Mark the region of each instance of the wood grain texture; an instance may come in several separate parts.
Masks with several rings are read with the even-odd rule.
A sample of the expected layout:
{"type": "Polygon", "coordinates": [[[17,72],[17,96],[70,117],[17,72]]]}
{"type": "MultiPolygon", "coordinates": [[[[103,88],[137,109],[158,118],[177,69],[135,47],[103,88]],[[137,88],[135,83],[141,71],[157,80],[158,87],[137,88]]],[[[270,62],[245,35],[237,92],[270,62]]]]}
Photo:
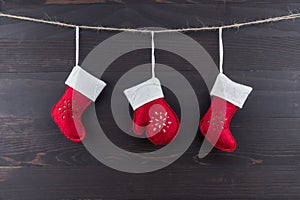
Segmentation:
{"type": "MultiPolygon", "coordinates": [[[[111,169],[97,161],[85,148],[82,144],[76,144],[65,139],[53,122],[50,115],[51,108],[65,90],[64,82],[74,64],[74,30],[1,18],[0,23],[0,199],[171,199],[299,199],[300,195],[300,66],[300,21],[296,20],[223,31],[225,52],[224,65],[225,73],[236,81],[251,85],[254,89],[242,111],[238,111],[232,122],[232,131],[238,142],[237,151],[229,154],[214,150],[204,160],[196,157],[203,139],[199,132],[192,144],[182,157],[168,167],[151,173],[141,174],[128,174],[111,169]]],[[[286,14],[290,10],[300,10],[300,3],[296,1],[249,1],[245,0],[241,1],[144,1],[142,5],[135,1],[96,1],[100,4],[77,1],[58,0],[38,1],[3,0],[0,4],[3,12],[63,21],[79,24],[101,25],[123,27],[148,27],[154,26],[172,28],[205,25],[213,25],[247,21],[286,14]],[[83,4],[73,6],[74,2],[83,4]]],[[[201,78],[189,63],[180,57],[164,51],[157,50],[157,62],[171,66],[185,76],[191,83],[198,97],[203,113],[209,104],[209,94],[201,78]]],[[[101,118],[106,129],[111,130],[109,139],[122,148],[131,151],[152,151],[156,149],[146,140],[136,140],[130,137],[124,137],[118,130],[109,113],[97,113],[101,118]]],[[[121,57],[103,74],[109,81],[123,74],[125,70],[149,60],[149,49],[131,52],[121,57]]],[[[95,46],[116,33],[110,32],[81,31],[80,61],[84,59],[95,46]]],[[[186,33],[202,45],[218,64],[218,44],[216,32],[186,33]]],[[[109,87],[96,103],[96,108],[106,106],[111,92],[109,87]]],[[[166,94],[166,99],[177,112],[176,101],[166,94]]]]}

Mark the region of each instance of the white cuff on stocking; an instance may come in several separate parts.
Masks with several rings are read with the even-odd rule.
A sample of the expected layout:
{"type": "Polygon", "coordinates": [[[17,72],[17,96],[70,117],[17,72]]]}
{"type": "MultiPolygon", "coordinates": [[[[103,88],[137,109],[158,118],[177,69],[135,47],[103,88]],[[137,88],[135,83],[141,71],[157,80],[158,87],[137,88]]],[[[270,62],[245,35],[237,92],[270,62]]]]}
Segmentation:
{"type": "Polygon", "coordinates": [[[65,82],[65,84],[71,87],[93,101],[94,103],[97,98],[106,85],[107,84],[103,81],[95,77],[81,68],[80,66],[75,66],[69,76],[65,82]]]}
{"type": "Polygon", "coordinates": [[[147,103],[159,98],[163,98],[164,97],[160,82],[157,78],[152,78],[142,83],[132,87],[125,90],[124,89],[124,93],[133,109],[134,110],[147,103]]]}
{"type": "Polygon", "coordinates": [[[248,96],[252,90],[252,87],[251,87],[237,83],[231,80],[225,75],[221,72],[217,77],[217,78],[211,91],[210,95],[213,96],[217,96],[239,107],[240,108],[242,108],[248,96]]]}

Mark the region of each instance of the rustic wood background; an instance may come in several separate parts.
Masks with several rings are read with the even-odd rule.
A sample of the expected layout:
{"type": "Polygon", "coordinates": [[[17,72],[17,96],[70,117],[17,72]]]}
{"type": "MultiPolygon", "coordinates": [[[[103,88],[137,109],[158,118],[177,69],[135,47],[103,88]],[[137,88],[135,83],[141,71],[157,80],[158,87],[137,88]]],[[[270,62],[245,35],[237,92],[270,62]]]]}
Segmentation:
{"type": "MultiPolygon", "coordinates": [[[[224,153],[214,149],[203,161],[196,158],[203,137],[199,133],[191,146],[181,158],[166,168],[155,172],[143,174],[129,174],[116,171],[105,166],[93,158],[81,144],[71,142],[64,138],[50,117],[51,108],[65,90],[64,82],[74,64],[74,55],[73,30],[65,28],[1,18],[0,23],[0,199],[169,199],[300,199],[300,193],[300,66],[300,20],[288,21],[229,30],[224,34],[225,51],[225,71],[232,79],[251,85],[254,89],[243,110],[238,112],[232,122],[232,131],[238,142],[238,149],[233,153],[224,153]]],[[[25,0],[2,0],[0,3],[2,12],[83,24],[128,27],[143,27],[147,26],[172,28],[192,26],[226,24],[282,15],[300,10],[300,1],[258,0],[188,0],[184,1],[174,0],[133,1],[113,0],[25,0]]],[[[99,43],[114,34],[109,32],[82,31],[81,50],[81,61],[99,43]]],[[[216,32],[187,33],[207,49],[217,64],[218,62],[218,44],[216,32]]],[[[157,57],[158,61],[179,69],[182,73],[193,74],[193,68],[184,69],[187,63],[173,55],[163,52],[157,57]]],[[[121,138],[119,133],[113,133],[111,139],[121,146],[131,143],[130,150],[152,150],[152,145],[145,140],[133,141],[129,138],[121,138]]],[[[135,51],[117,62],[118,66],[135,64],[145,62],[143,52],[135,51]]],[[[198,88],[203,108],[207,108],[210,103],[207,88],[198,88]]],[[[125,73],[120,66],[114,71],[107,72],[105,76],[114,78],[115,73],[125,73]]],[[[199,77],[194,77],[194,82],[200,81],[199,77]]],[[[104,100],[110,95],[101,95],[104,100]]],[[[176,102],[169,98],[170,105],[176,102]]],[[[107,123],[113,128],[114,124],[107,123]]]]}

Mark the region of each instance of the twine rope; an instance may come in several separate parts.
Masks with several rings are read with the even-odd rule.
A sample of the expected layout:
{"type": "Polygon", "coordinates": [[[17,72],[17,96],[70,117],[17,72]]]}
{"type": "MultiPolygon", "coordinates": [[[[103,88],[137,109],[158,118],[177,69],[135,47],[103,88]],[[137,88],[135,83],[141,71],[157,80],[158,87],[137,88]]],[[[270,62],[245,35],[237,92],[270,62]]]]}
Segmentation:
{"type": "Polygon", "coordinates": [[[40,23],[47,24],[55,25],[63,27],[76,28],[77,26],[81,29],[103,30],[110,31],[122,31],[127,32],[150,33],[160,33],[181,32],[196,31],[215,30],[219,30],[220,28],[224,29],[237,28],[245,26],[261,24],[281,21],[295,19],[300,18],[300,13],[298,13],[269,18],[258,20],[232,24],[219,26],[194,27],[188,28],[171,29],[155,30],[154,31],[146,29],[126,28],[108,27],[100,26],[78,25],[67,23],[42,19],[35,18],[24,16],[14,15],[2,13],[0,11],[0,17],[4,17],[8,18],[34,22],[40,23]]]}

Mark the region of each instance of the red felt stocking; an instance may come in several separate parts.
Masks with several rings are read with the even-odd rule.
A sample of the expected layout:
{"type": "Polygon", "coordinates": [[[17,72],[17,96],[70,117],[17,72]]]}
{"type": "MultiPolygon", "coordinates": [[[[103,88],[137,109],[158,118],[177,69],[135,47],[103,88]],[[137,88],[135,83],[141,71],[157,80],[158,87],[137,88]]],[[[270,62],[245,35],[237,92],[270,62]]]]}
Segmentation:
{"type": "Polygon", "coordinates": [[[92,101],[80,93],[68,86],[67,85],[65,92],[59,101],[53,106],[51,114],[55,122],[61,131],[66,137],[72,141],[76,142],[80,142],[85,137],[86,133],[85,129],[81,121],[82,114],[86,108],[90,105],[92,101]]]}
{"type": "Polygon", "coordinates": [[[143,134],[145,130],[147,137],[154,145],[163,145],[167,144],[173,140],[176,136],[178,132],[180,123],[175,113],[165,101],[159,80],[157,78],[153,78],[138,85],[128,89],[124,91],[124,92],[132,107],[134,111],[133,128],[134,133],[138,135],[143,134]]]}
{"type": "Polygon", "coordinates": [[[230,129],[230,123],[233,116],[238,109],[242,107],[252,89],[251,87],[239,84],[230,80],[228,77],[221,73],[220,73],[217,78],[215,83],[212,89],[211,94],[213,96],[211,104],[208,110],[200,122],[200,130],[207,140],[213,145],[217,148],[223,151],[228,152],[233,152],[236,148],[236,141],[232,135],[230,129]]]}
{"type": "Polygon", "coordinates": [[[53,106],[51,114],[55,122],[63,134],[69,139],[74,142],[79,142],[83,140],[86,134],[85,129],[81,121],[81,117],[86,108],[96,99],[105,86],[106,84],[102,81],[98,79],[82,69],[81,67],[77,66],[73,68],[73,69],[66,82],[67,86],[65,92],[58,102],[53,106]]]}

